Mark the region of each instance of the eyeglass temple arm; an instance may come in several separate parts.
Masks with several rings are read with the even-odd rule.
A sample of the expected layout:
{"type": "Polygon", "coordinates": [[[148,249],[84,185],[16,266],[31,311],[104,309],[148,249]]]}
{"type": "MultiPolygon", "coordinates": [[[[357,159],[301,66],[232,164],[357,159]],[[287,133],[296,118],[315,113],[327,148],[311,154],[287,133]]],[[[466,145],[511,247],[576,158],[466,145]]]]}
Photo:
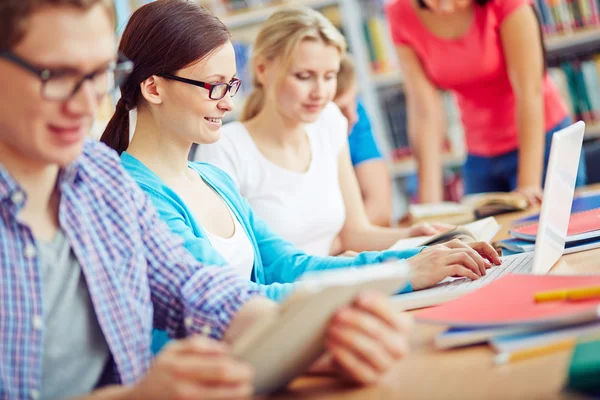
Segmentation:
{"type": "Polygon", "coordinates": [[[3,58],[13,62],[18,65],[31,72],[39,76],[42,75],[42,74],[45,70],[37,68],[27,62],[19,57],[7,51],[3,51],[5,52],[0,52],[0,58],[3,58]]]}

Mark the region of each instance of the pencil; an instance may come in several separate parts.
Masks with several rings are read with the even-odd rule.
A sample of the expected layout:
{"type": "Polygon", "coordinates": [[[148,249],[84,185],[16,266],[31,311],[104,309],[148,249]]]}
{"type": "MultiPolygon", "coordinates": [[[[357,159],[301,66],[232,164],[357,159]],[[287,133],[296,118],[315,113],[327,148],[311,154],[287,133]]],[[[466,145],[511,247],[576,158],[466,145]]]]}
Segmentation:
{"type": "Polygon", "coordinates": [[[592,286],[590,287],[585,287],[570,289],[565,289],[543,292],[539,292],[534,295],[534,300],[538,302],[559,301],[557,300],[578,301],[596,298],[600,298],[600,286],[592,286]]]}
{"type": "Polygon", "coordinates": [[[533,358],[571,349],[576,345],[578,339],[572,338],[530,348],[519,350],[512,352],[499,353],[494,359],[494,363],[497,365],[501,365],[533,358]]]}

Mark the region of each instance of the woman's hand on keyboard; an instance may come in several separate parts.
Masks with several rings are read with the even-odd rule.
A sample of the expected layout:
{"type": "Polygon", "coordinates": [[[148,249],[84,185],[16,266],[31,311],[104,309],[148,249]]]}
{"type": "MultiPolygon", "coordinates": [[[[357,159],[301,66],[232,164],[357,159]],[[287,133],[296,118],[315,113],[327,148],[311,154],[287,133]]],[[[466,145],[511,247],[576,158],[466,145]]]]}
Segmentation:
{"type": "Polygon", "coordinates": [[[468,245],[458,240],[454,240],[447,243],[434,246],[425,249],[417,255],[407,260],[411,270],[411,284],[414,290],[424,289],[433,286],[448,277],[456,276],[459,277],[466,277],[475,280],[486,274],[486,269],[491,267],[491,263],[499,266],[500,260],[496,251],[488,243],[482,242],[475,242],[468,245]]]}

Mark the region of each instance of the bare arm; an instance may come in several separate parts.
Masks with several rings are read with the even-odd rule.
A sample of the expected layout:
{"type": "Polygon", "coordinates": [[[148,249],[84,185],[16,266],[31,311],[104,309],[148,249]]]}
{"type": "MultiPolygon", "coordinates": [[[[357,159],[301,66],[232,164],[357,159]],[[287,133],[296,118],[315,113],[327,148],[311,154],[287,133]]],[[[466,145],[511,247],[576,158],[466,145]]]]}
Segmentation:
{"type": "Polygon", "coordinates": [[[506,18],[501,25],[501,35],[509,76],[516,99],[516,118],[519,141],[519,159],[517,191],[523,191],[530,201],[536,204],[537,198],[536,192],[541,196],[541,187],[544,153],[543,59],[540,33],[534,11],[530,6],[522,6],[506,18]]]}
{"type": "Polygon", "coordinates": [[[391,198],[391,178],[388,169],[384,160],[380,159],[375,159],[366,161],[355,166],[355,172],[358,182],[364,203],[365,210],[370,223],[377,226],[389,226],[391,218],[392,205],[391,198]]]}
{"type": "Polygon", "coordinates": [[[403,80],[407,99],[408,131],[411,144],[415,153],[418,168],[419,188],[419,197],[421,203],[443,201],[442,161],[441,163],[442,135],[444,129],[443,110],[437,89],[427,77],[418,57],[412,49],[406,46],[396,46],[404,78],[403,80]]]}

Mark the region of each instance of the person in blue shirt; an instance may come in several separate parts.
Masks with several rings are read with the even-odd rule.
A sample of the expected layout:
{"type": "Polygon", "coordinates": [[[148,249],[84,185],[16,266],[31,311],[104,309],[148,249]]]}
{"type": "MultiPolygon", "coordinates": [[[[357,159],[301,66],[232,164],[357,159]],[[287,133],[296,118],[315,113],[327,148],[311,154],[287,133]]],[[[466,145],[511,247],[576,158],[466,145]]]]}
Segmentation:
{"type": "MultiPolygon", "coordinates": [[[[211,143],[218,140],[223,116],[234,107],[231,98],[238,91],[240,81],[235,78],[236,71],[234,50],[225,27],[218,24],[199,21],[205,35],[196,39],[197,43],[178,28],[180,21],[176,17],[147,21],[143,16],[134,14],[124,33],[118,50],[138,66],[121,86],[121,95],[116,112],[102,136],[102,141],[120,153],[122,164],[148,195],[159,213],[173,231],[183,237],[185,246],[198,260],[211,265],[228,265],[253,282],[260,291],[273,300],[280,301],[294,289],[294,283],[299,276],[308,271],[353,267],[407,258],[411,274],[410,284],[403,291],[432,286],[448,276],[459,275],[478,280],[490,265],[486,259],[499,264],[497,253],[486,242],[467,246],[457,241],[423,251],[419,248],[401,251],[364,252],[354,257],[317,257],[306,254],[271,231],[261,219],[256,216],[231,179],[226,173],[209,164],[189,162],[187,156],[193,143],[211,143]],[[137,109],[137,121],[131,144],[130,139],[128,110],[137,109]],[[157,50],[163,48],[165,37],[173,41],[173,48],[178,48],[177,56],[157,50]],[[206,51],[207,40],[214,44],[211,52],[206,51]],[[179,40],[187,46],[177,46],[179,40]],[[161,30],[161,36],[152,35],[161,30]]],[[[153,348],[157,352],[167,339],[161,331],[155,333],[153,348]]]]}
{"type": "Polygon", "coordinates": [[[357,97],[358,90],[356,80],[355,66],[350,56],[346,54],[342,59],[338,76],[337,88],[334,101],[348,120],[349,132],[348,140],[351,159],[360,188],[366,212],[370,222],[375,225],[382,226],[390,226],[392,214],[391,178],[385,161],[374,138],[369,117],[363,104],[357,97]]]}

